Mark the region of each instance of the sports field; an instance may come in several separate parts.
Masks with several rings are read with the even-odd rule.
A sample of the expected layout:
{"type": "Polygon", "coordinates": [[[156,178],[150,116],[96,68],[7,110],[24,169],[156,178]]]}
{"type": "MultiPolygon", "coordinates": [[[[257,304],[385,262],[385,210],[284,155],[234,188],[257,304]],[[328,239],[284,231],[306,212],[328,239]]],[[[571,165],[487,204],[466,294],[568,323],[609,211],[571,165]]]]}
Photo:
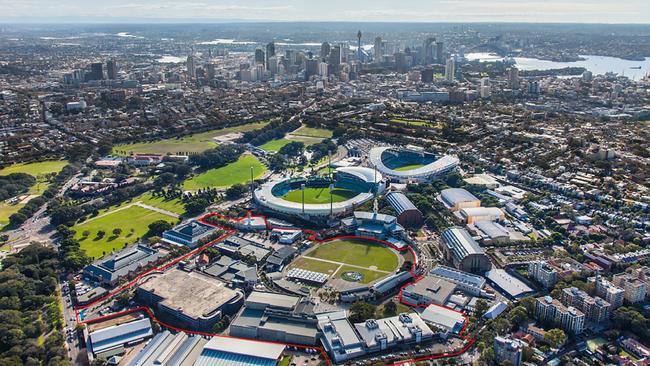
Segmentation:
{"type": "Polygon", "coordinates": [[[334,277],[336,278],[345,279],[341,276],[347,272],[357,272],[362,275],[362,279],[356,282],[362,284],[367,284],[375,281],[384,277],[388,275],[387,273],[375,271],[367,269],[362,269],[357,267],[347,266],[345,265],[340,267],[340,268],[336,273],[334,277]]]}
{"type": "Polygon", "coordinates": [[[307,146],[319,143],[324,139],[320,137],[309,137],[300,135],[295,135],[291,134],[284,138],[272,140],[258,147],[264,150],[271,152],[277,152],[283,147],[291,142],[297,141],[298,142],[303,142],[305,146],[307,146]]]}
{"type": "Polygon", "coordinates": [[[307,253],[304,257],[320,259],[347,265],[355,266],[371,270],[375,270],[387,272],[391,272],[397,269],[399,262],[397,255],[392,250],[381,244],[368,241],[352,239],[341,239],[322,244],[318,244],[315,249],[307,253]]]}
{"type": "Polygon", "coordinates": [[[267,170],[265,166],[255,157],[251,155],[242,155],[237,161],[223,167],[209,170],[201,174],[195,176],[183,183],[183,188],[187,190],[196,190],[206,188],[219,188],[228,187],[238,183],[248,183],[250,179],[250,167],[253,166],[253,177],[256,179],[264,175],[267,170]]]}
{"type": "Polygon", "coordinates": [[[331,138],[334,133],[330,130],[303,126],[291,133],[291,135],[298,136],[302,136],[320,138],[331,138]]]}
{"type": "Polygon", "coordinates": [[[292,262],[289,268],[298,268],[330,275],[334,274],[341,265],[338,264],[311,259],[304,257],[302,257],[292,262]]]}
{"type": "Polygon", "coordinates": [[[444,124],[439,122],[435,122],[420,120],[413,120],[395,119],[391,119],[390,122],[392,123],[407,124],[405,125],[423,126],[430,127],[438,129],[442,129],[444,126],[444,124]]]}
{"type": "Polygon", "coordinates": [[[64,160],[58,161],[47,161],[32,163],[22,163],[10,165],[0,169],[0,176],[8,175],[14,173],[25,173],[36,177],[47,174],[52,173],[57,173],[62,170],[62,168],[68,164],[68,162],[64,160]]]}
{"type": "Polygon", "coordinates": [[[270,122],[268,121],[263,121],[254,123],[205,132],[174,139],[165,139],[160,141],[118,145],[113,148],[113,154],[124,156],[137,153],[158,154],[181,154],[202,152],[218,145],[213,139],[215,137],[237,132],[246,132],[262,128],[270,122]]]}
{"type": "MultiPolygon", "coordinates": [[[[304,192],[305,194],[305,204],[317,204],[330,203],[330,192],[328,187],[324,188],[305,188],[304,192]]],[[[332,190],[332,202],[342,202],[350,199],[359,193],[345,189],[336,188],[332,190]]],[[[302,190],[296,190],[290,191],[285,195],[282,198],[288,201],[293,202],[302,203],[302,190]]]]}
{"type": "Polygon", "coordinates": [[[421,167],[425,165],[423,164],[413,164],[409,165],[406,165],[395,168],[392,170],[399,171],[406,171],[416,169],[421,167]]]}
{"type": "Polygon", "coordinates": [[[89,257],[96,259],[108,254],[112,251],[118,250],[124,248],[125,244],[133,244],[140,238],[147,233],[149,224],[158,220],[166,220],[173,224],[176,224],[177,219],[154,211],[137,206],[132,206],[127,208],[115,210],[88,220],[82,223],[75,225],[72,229],[76,231],[75,238],[79,240],[81,247],[89,257]],[[117,228],[122,230],[119,236],[115,236],[112,231],[117,228]],[[102,237],[98,239],[97,234],[102,229],[106,234],[102,237]],[[84,238],[83,231],[88,231],[89,235],[84,238]]]}

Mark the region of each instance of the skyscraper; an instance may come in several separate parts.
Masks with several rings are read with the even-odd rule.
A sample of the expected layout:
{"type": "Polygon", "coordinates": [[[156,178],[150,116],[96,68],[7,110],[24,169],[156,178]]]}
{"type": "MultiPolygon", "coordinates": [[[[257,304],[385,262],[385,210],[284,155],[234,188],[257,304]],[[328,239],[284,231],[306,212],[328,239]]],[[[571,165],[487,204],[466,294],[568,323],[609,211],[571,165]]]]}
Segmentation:
{"type": "Polygon", "coordinates": [[[329,43],[327,42],[323,42],[321,46],[320,55],[321,60],[326,60],[328,57],[330,53],[331,47],[329,43]]]}
{"type": "Polygon", "coordinates": [[[434,72],[433,68],[429,67],[427,67],[421,71],[421,81],[424,83],[431,83],[433,82],[433,78],[434,72]]]}
{"type": "Polygon", "coordinates": [[[422,51],[422,63],[426,65],[433,63],[435,61],[434,56],[434,50],[435,38],[431,37],[429,37],[424,41],[422,51]]]}
{"type": "Polygon", "coordinates": [[[271,57],[275,56],[275,46],[274,42],[271,42],[266,45],[266,69],[270,69],[270,63],[269,61],[271,57]]]}
{"type": "Polygon", "coordinates": [[[309,80],[312,76],[317,75],[319,72],[319,60],[315,59],[307,59],[306,61],[305,76],[305,80],[309,80]]]}
{"type": "Polygon", "coordinates": [[[102,80],[103,78],[103,64],[101,63],[92,63],[91,66],[91,71],[87,77],[88,80],[102,80]]]}
{"type": "Polygon", "coordinates": [[[107,63],[107,75],[108,79],[113,80],[117,78],[117,65],[115,60],[108,60],[107,63]]]}
{"type": "Polygon", "coordinates": [[[454,58],[450,58],[446,61],[445,72],[445,76],[446,80],[450,82],[454,80],[455,76],[455,62],[454,58]]]}
{"type": "Polygon", "coordinates": [[[444,46],[443,42],[439,41],[440,42],[436,42],[436,55],[437,63],[441,65],[444,59],[444,46]]]}
{"type": "Polygon", "coordinates": [[[265,64],[265,55],[263,50],[258,48],[258,49],[255,50],[255,63],[258,64],[265,64]]]}
{"type": "Polygon", "coordinates": [[[511,89],[515,90],[519,89],[519,76],[518,69],[514,66],[507,70],[509,71],[508,72],[507,76],[508,82],[508,88],[511,89]]]}
{"type": "Polygon", "coordinates": [[[338,72],[340,64],[341,64],[341,46],[334,46],[333,48],[332,46],[329,56],[329,70],[330,74],[334,74],[334,73],[338,72]]]}
{"type": "Polygon", "coordinates": [[[186,68],[187,66],[187,71],[189,78],[193,78],[192,79],[196,77],[196,72],[195,59],[193,55],[189,55],[187,58],[187,63],[186,68]]]}
{"type": "Polygon", "coordinates": [[[376,37],[374,41],[374,62],[378,64],[381,63],[383,54],[384,54],[383,49],[382,37],[376,37]]]}

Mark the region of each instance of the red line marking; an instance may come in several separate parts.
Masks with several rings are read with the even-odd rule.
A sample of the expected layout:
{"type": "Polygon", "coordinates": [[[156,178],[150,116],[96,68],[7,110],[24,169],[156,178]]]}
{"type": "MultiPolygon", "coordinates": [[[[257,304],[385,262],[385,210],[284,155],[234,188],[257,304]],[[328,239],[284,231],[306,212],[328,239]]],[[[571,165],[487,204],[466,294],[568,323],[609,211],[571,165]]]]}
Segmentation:
{"type": "MultiPolygon", "coordinates": [[[[417,257],[414,251],[410,246],[399,248],[387,241],[365,236],[341,235],[319,240],[315,231],[306,229],[301,229],[274,227],[269,224],[266,216],[252,216],[249,211],[249,215],[239,218],[233,218],[216,213],[210,213],[198,219],[199,222],[224,230],[225,234],[210,242],[170,261],[158,267],[153,268],[137,276],[129,282],[110,292],[106,295],[85,305],[74,307],[77,324],[88,324],[134,312],[142,311],[146,312],[151,320],[163,327],[179,332],[210,337],[219,337],[252,341],[263,343],[278,344],[304,349],[310,349],[320,352],[329,366],[333,365],[323,347],[309,346],[287,343],[267,341],[229,336],[212,333],[202,332],[179,328],[165,323],[157,319],[149,307],[142,306],[84,321],[80,319],[80,310],[86,309],[119,293],[133,286],[143,277],[155,271],[162,271],[189,257],[194,255],[234,234],[238,230],[206,222],[206,218],[214,216],[237,223],[249,217],[263,218],[267,229],[294,231],[300,230],[310,235],[306,238],[317,244],[321,244],[340,239],[359,239],[376,242],[389,246],[398,251],[409,250],[413,256],[414,261],[409,271],[414,280],[405,284],[400,288],[398,297],[402,304],[415,308],[427,307],[427,305],[420,305],[407,302],[403,297],[402,292],[405,287],[421,280],[424,276],[417,277],[414,270],[417,265],[417,257]]],[[[408,360],[398,361],[388,366],[396,366],[419,361],[459,356],[466,352],[474,343],[475,339],[463,335],[469,323],[469,317],[464,313],[441,305],[431,304],[459,313],[466,319],[458,336],[468,342],[463,348],[457,351],[430,355],[408,360]]]]}

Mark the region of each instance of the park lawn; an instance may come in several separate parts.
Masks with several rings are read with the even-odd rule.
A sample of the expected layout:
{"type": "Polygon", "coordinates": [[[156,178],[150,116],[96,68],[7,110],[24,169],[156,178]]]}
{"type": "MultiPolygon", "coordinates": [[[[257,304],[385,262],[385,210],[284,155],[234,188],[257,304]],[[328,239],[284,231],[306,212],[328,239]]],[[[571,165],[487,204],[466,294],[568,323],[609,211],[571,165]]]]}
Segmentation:
{"type": "Polygon", "coordinates": [[[348,266],[342,266],[335,275],[335,278],[343,279],[342,278],[343,273],[351,271],[362,273],[363,278],[357,283],[366,284],[370,283],[389,275],[388,274],[375,271],[348,266]]]}
{"type": "Polygon", "coordinates": [[[314,250],[308,253],[307,257],[313,257],[357,266],[366,267],[374,266],[378,269],[384,271],[393,271],[397,269],[399,261],[397,256],[392,250],[381,244],[367,241],[350,239],[341,239],[318,245],[314,250]]]}
{"type": "Polygon", "coordinates": [[[253,177],[256,179],[264,175],[267,170],[265,166],[255,157],[251,155],[242,155],[237,161],[220,168],[212,169],[197,175],[188,180],[183,183],[183,188],[187,190],[196,190],[206,188],[218,188],[229,187],[238,183],[248,183],[250,179],[250,167],[253,166],[253,177]]]}
{"type": "MultiPolygon", "coordinates": [[[[410,313],[414,312],[413,308],[398,302],[395,302],[396,306],[396,314],[406,313],[410,313]]],[[[384,310],[385,304],[379,305],[376,309],[375,315],[377,319],[384,318],[384,310]]]]}
{"type": "Polygon", "coordinates": [[[298,136],[302,136],[320,138],[331,138],[333,135],[333,131],[326,129],[319,128],[315,128],[303,126],[291,133],[291,135],[298,136]]]}
{"type": "Polygon", "coordinates": [[[276,152],[280,150],[283,147],[287,145],[293,141],[284,138],[273,140],[272,140],[258,147],[266,151],[272,152],[276,152]]]}
{"type": "Polygon", "coordinates": [[[325,274],[330,275],[334,274],[338,270],[339,265],[333,263],[320,261],[308,258],[302,257],[291,263],[290,268],[298,268],[311,271],[325,274]]]}
{"type": "Polygon", "coordinates": [[[12,248],[10,244],[5,244],[0,247],[0,252],[10,252],[12,248]]]}
{"type": "Polygon", "coordinates": [[[185,208],[184,204],[181,200],[177,198],[169,200],[161,196],[157,197],[154,197],[151,192],[148,192],[134,199],[133,202],[141,202],[144,204],[159,208],[168,211],[181,215],[185,214],[185,208]]]}
{"type": "Polygon", "coordinates": [[[76,231],[75,238],[80,241],[81,249],[85,250],[87,255],[94,259],[98,259],[112,252],[123,248],[127,245],[135,243],[138,239],[143,237],[147,233],[149,224],[159,220],[166,220],[173,224],[177,221],[175,218],[137,206],[133,206],[128,208],[116,211],[112,211],[104,216],[96,218],[90,218],[88,221],[75,225],[72,229],[76,231]],[[123,231],[118,237],[114,237],[112,232],[115,228],[119,228],[123,231]],[[105,231],[106,235],[100,239],[97,238],[97,232],[101,230],[105,231]],[[82,233],[86,230],[90,232],[89,236],[84,238],[82,233]]]}
{"type": "Polygon", "coordinates": [[[290,366],[290,364],[293,358],[293,356],[289,355],[285,355],[287,356],[283,356],[283,357],[279,363],[278,366],[290,366]]]}
{"type": "Polygon", "coordinates": [[[254,123],[231,127],[194,134],[179,138],[164,139],[159,141],[117,145],[113,149],[113,154],[124,156],[137,153],[150,154],[159,154],[164,155],[168,153],[172,154],[183,153],[198,153],[217,146],[217,143],[212,139],[215,137],[237,132],[246,132],[262,128],[267,125],[270,121],[262,121],[254,123]]]}
{"type": "Polygon", "coordinates": [[[428,121],[420,120],[411,120],[395,119],[391,119],[390,122],[395,123],[405,124],[409,124],[419,126],[426,126],[432,124],[428,121]]]}
{"type": "MultiPolygon", "coordinates": [[[[305,188],[304,192],[305,194],[305,204],[317,204],[330,203],[329,186],[324,188],[305,188]]],[[[332,202],[342,202],[358,195],[358,193],[350,190],[344,189],[336,188],[332,190],[332,202]]],[[[299,189],[288,192],[282,199],[292,202],[302,203],[302,191],[299,189]]]]}
{"type": "Polygon", "coordinates": [[[406,165],[395,168],[392,170],[399,171],[406,171],[416,169],[425,166],[424,164],[412,164],[410,165],[406,165]]]}
{"type": "Polygon", "coordinates": [[[13,214],[19,211],[25,204],[21,203],[13,205],[2,201],[0,204],[0,229],[9,224],[9,217],[13,214]]]}
{"type": "Polygon", "coordinates": [[[51,161],[47,161],[31,163],[22,163],[10,165],[0,169],[0,176],[8,175],[14,173],[25,173],[36,177],[47,174],[60,172],[68,163],[67,161],[63,160],[51,161]]]}

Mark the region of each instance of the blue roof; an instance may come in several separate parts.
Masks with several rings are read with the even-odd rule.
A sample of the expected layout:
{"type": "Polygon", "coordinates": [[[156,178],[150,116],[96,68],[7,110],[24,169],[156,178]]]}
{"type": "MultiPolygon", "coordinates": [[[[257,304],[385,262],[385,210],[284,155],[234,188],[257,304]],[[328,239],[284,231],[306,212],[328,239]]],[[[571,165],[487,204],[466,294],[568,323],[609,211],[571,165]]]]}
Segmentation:
{"type": "Polygon", "coordinates": [[[196,361],[193,366],[274,366],[277,364],[277,360],[273,360],[265,358],[260,358],[255,356],[230,353],[222,351],[210,350],[204,350],[196,361]]]}

